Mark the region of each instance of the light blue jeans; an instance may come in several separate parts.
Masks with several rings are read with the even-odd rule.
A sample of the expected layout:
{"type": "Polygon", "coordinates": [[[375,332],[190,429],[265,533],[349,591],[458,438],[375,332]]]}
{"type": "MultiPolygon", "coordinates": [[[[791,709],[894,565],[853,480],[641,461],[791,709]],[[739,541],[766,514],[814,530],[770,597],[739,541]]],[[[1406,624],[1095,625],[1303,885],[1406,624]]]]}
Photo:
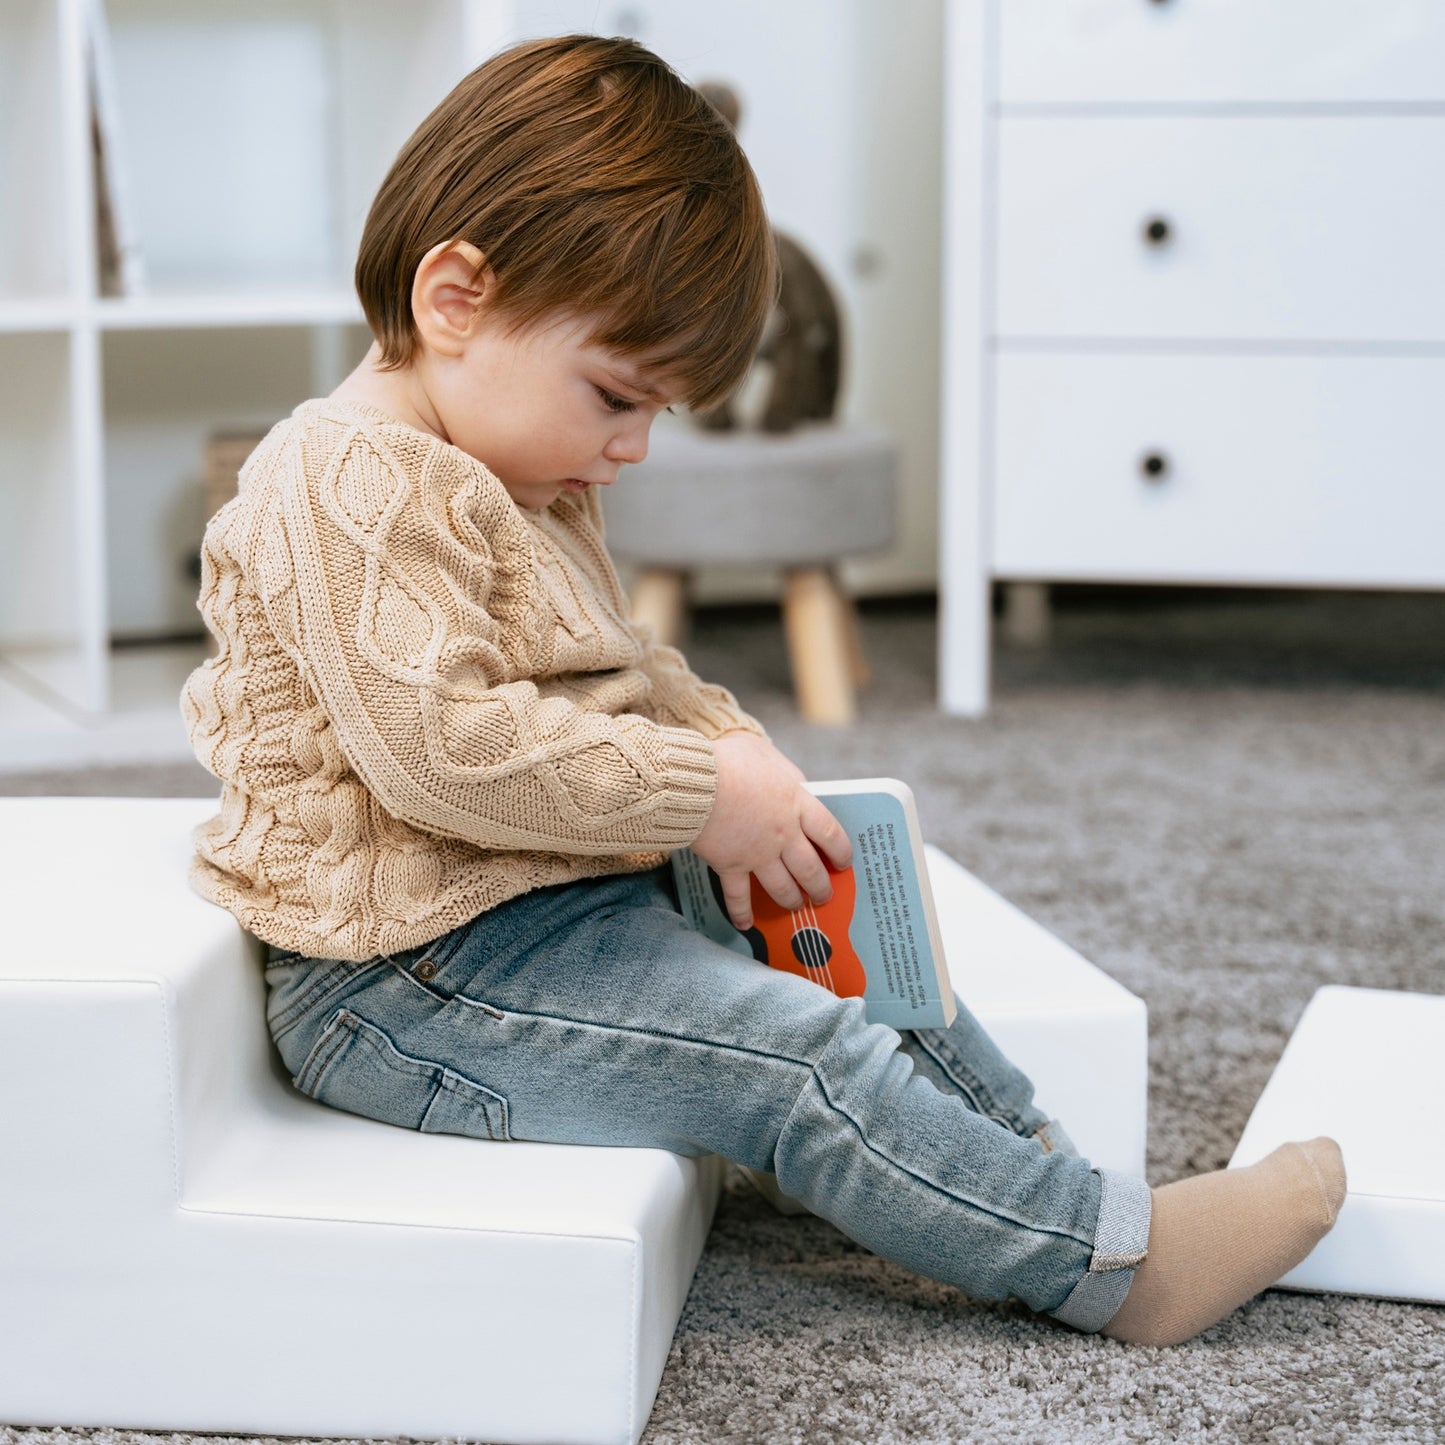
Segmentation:
{"type": "Polygon", "coordinates": [[[741,957],[688,929],[672,905],[669,873],[658,871],[546,888],[506,903],[422,947],[359,964],[273,953],[268,968],[268,1023],[295,1086],[325,1104],[404,1127],[487,1138],[658,1147],[689,1155],[712,1153],[776,1174],[780,1188],[872,1251],[979,1298],[1015,1297],[1082,1330],[1099,1330],[1118,1309],[1147,1246],[1151,1202],[1143,1179],[1091,1167],[1032,1103],[1033,1089],[961,1004],[951,1028],[901,1034],[864,1021],[862,1004],[741,957]]]}

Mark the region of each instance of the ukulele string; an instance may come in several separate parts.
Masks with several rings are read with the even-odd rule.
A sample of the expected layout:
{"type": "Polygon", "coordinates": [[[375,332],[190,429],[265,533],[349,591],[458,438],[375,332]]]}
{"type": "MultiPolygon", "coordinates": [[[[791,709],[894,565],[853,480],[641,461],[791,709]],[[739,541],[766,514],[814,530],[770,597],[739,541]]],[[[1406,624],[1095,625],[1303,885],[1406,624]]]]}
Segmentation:
{"type": "Polygon", "coordinates": [[[805,956],[805,964],[813,969],[820,982],[832,992],[832,983],[826,968],[826,959],[822,956],[813,927],[814,918],[806,902],[803,907],[795,911],[794,923],[795,933],[801,940],[802,951],[805,956]],[[798,919],[802,919],[802,927],[798,926],[798,919]]]}
{"type": "Polygon", "coordinates": [[[838,992],[831,968],[830,955],[826,945],[826,937],[819,923],[816,911],[809,901],[802,909],[794,910],[795,934],[802,932],[804,936],[804,951],[809,953],[813,966],[821,971],[824,986],[836,996],[838,992]],[[800,915],[804,918],[805,928],[800,931],[796,926],[796,918],[800,915]]]}
{"type": "Polygon", "coordinates": [[[810,903],[808,911],[815,931],[815,942],[820,954],[823,968],[829,990],[837,995],[838,989],[831,966],[831,953],[826,934],[823,929],[815,908],[810,903]]]}

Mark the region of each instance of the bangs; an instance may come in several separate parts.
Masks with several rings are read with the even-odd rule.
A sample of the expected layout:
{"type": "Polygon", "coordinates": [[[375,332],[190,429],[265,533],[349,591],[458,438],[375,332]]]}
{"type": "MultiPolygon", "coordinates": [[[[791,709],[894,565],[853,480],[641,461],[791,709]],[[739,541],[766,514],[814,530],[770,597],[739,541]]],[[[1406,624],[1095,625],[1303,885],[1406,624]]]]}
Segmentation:
{"type": "Polygon", "coordinates": [[[636,283],[602,311],[605,319],[595,334],[596,341],[674,381],[692,409],[702,411],[718,405],[740,386],[753,360],[778,297],[779,275],[776,248],[770,231],[763,230],[759,238],[763,243],[747,255],[717,254],[713,267],[697,267],[693,248],[683,243],[649,253],[660,258],[659,274],[636,283]]]}

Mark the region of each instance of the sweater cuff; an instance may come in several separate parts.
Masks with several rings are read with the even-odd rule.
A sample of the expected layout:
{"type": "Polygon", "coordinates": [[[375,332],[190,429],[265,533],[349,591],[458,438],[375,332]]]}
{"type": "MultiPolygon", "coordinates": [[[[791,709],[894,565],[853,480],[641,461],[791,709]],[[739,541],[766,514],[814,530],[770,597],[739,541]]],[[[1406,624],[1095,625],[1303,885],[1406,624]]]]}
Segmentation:
{"type": "Polygon", "coordinates": [[[657,846],[670,850],[685,848],[693,842],[706,824],[716,798],[717,763],[711,742],[699,732],[684,728],[662,728],[662,747],[657,769],[666,782],[665,801],[653,817],[657,846]]]}
{"type": "Polygon", "coordinates": [[[729,732],[740,731],[749,732],[765,738],[767,734],[760,723],[739,707],[700,697],[692,710],[689,719],[689,726],[709,740],[714,740],[729,732]]]}
{"type": "Polygon", "coordinates": [[[680,725],[713,740],[730,731],[748,731],[763,737],[767,736],[761,724],[742,709],[728,690],[715,684],[700,684],[692,686],[658,690],[657,707],[669,725],[680,725]]]}

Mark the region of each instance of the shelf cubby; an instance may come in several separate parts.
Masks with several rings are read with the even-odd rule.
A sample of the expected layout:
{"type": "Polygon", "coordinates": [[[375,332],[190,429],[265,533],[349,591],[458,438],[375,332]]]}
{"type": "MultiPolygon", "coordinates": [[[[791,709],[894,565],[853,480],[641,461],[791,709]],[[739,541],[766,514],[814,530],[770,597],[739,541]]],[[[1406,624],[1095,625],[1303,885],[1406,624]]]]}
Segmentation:
{"type": "Polygon", "coordinates": [[[72,338],[64,332],[22,336],[0,335],[0,374],[7,378],[0,390],[0,512],[6,523],[0,530],[0,653],[8,666],[31,678],[38,690],[54,692],[61,704],[82,706],[85,700],[83,639],[85,631],[81,511],[75,441],[70,422],[72,379],[72,338]]]}
{"type": "Polygon", "coordinates": [[[65,95],[62,58],[65,12],[52,0],[0,0],[0,329],[26,325],[27,313],[35,317],[71,295],[75,278],[70,273],[72,250],[61,240],[73,230],[68,212],[65,95]]]}
{"type": "Polygon", "coordinates": [[[305,297],[346,295],[362,223],[377,185],[401,143],[467,65],[466,35],[469,6],[454,0],[402,5],[387,0],[212,0],[202,7],[184,0],[107,0],[106,9],[121,131],[119,162],[141,257],[145,292],[158,296],[305,297]]]}

